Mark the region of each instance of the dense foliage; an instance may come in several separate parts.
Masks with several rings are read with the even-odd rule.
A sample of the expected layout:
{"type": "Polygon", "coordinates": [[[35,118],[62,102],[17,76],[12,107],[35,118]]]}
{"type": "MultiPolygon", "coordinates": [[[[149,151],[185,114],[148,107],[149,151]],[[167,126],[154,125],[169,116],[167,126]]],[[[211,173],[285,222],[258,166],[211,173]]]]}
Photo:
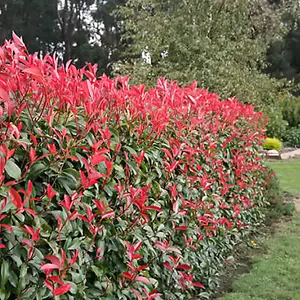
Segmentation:
{"type": "Polygon", "coordinates": [[[293,147],[300,148],[300,128],[298,127],[292,127],[294,128],[289,128],[286,132],[285,137],[285,141],[288,146],[293,147]]]}
{"type": "Polygon", "coordinates": [[[123,37],[126,40],[132,40],[127,49],[127,59],[118,67],[121,72],[132,74],[134,82],[146,82],[153,85],[158,76],[166,76],[170,79],[187,84],[196,79],[200,87],[207,87],[212,91],[220,93],[224,97],[237,96],[242,102],[254,104],[261,108],[274,105],[285,90],[285,85],[279,81],[271,78],[263,72],[267,66],[266,56],[269,44],[275,40],[280,40],[294,23],[286,16],[293,15],[295,1],[241,0],[218,0],[214,1],[206,0],[202,1],[190,0],[186,1],[174,0],[170,1],[152,0],[145,1],[137,0],[128,0],[125,7],[121,7],[120,11],[124,19],[125,29],[123,37]]]}
{"type": "Polygon", "coordinates": [[[260,152],[264,134],[264,119],[262,114],[254,112],[254,108],[240,103],[235,99],[220,101],[217,95],[196,87],[196,83],[184,88],[160,78],[155,88],[146,91],[144,86],[129,86],[126,78],[95,78],[96,68],[91,65],[79,70],[69,64],[58,67],[56,57],[47,55],[42,59],[28,53],[22,41],[16,35],[0,49],[0,246],[0,299],[50,299],[55,296],[65,299],[169,299],[206,299],[216,288],[219,271],[235,243],[262,221],[261,209],[266,203],[264,196],[265,186],[264,169],[260,152]]]}

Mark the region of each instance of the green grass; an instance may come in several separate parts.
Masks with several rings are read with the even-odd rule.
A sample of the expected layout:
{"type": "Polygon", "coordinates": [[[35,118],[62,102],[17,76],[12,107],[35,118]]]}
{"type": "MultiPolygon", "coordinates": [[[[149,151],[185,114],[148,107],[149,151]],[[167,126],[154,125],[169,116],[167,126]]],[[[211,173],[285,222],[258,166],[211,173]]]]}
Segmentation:
{"type": "MultiPolygon", "coordinates": [[[[250,272],[241,276],[233,282],[232,292],[225,295],[220,300],[300,300],[300,212],[294,214],[292,221],[282,221],[278,227],[275,234],[261,240],[257,242],[258,246],[267,249],[265,253],[253,257],[254,263],[250,272]]],[[[300,159],[296,160],[274,161],[269,161],[268,165],[274,170],[280,181],[280,186],[282,190],[296,196],[300,196],[300,159]]]]}
{"type": "Polygon", "coordinates": [[[300,196],[300,159],[297,159],[293,160],[270,161],[269,160],[268,164],[275,172],[279,179],[281,188],[285,191],[296,196],[300,196]]]}
{"type": "Polygon", "coordinates": [[[255,262],[250,273],[242,275],[233,283],[233,292],[228,294],[221,298],[223,300],[300,300],[300,214],[298,213],[292,221],[280,225],[276,233],[263,241],[263,248],[266,244],[268,248],[267,254],[255,258],[255,262]]]}

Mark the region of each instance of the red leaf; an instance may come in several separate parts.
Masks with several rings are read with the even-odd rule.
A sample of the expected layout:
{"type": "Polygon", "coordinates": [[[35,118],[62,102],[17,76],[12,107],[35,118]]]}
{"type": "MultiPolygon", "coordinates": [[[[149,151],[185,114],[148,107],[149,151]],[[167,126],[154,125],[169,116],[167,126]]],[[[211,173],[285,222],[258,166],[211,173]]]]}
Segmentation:
{"type": "Polygon", "coordinates": [[[143,265],[139,267],[136,269],[136,272],[140,272],[141,271],[149,268],[149,266],[147,265],[143,265]]]}
{"type": "Polygon", "coordinates": [[[134,278],[132,274],[128,272],[124,272],[123,271],[122,276],[128,279],[133,280],[133,278],[134,278]]]}
{"type": "Polygon", "coordinates": [[[11,230],[13,230],[11,226],[6,224],[0,224],[0,230],[2,226],[4,228],[8,231],[11,232],[13,231],[11,230]]]}
{"type": "Polygon", "coordinates": [[[8,102],[10,99],[9,93],[7,91],[0,87],[0,102],[8,102]]]}
{"type": "Polygon", "coordinates": [[[35,79],[41,83],[43,82],[43,76],[40,69],[38,67],[34,66],[33,67],[27,68],[24,69],[23,72],[26,73],[33,75],[35,79]]]}
{"type": "Polygon", "coordinates": [[[47,195],[50,201],[51,199],[52,201],[52,199],[56,194],[56,190],[55,192],[50,184],[48,184],[47,187],[47,195]]]}
{"type": "Polygon", "coordinates": [[[180,264],[175,268],[178,269],[187,270],[191,270],[191,267],[189,265],[185,264],[180,264]]]}
{"type": "Polygon", "coordinates": [[[65,284],[55,289],[54,290],[53,294],[56,296],[59,296],[65,294],[70,291],[71,287],[72,289],[72,284],[68,283],[69,284],[65,284]]]}
{"type": "Polygon", "coordinates": [[[29,197],[31,195],[33,186],[31,179],[30,181],[29,179],[28,183],[27,192],[27,196],[29,197]]]}
{"type": "Polygon", "coordinates": [[[101,154],[96,153],[91,160],[91,165],[93,166],[97,165],[101,162],[105,161],[107,159],[101,154]]]}
{"type": "MultiPolygon", "coordinates": [[[[7,247],[5,245],[0,243],[0,249],[3,249],[7,247]]],[[[0,242],[2,239],[3,238],[0,238],[0,242]]]]}
{"type": "Polygon", "coordinates": [[[78,248],[75,252],[75,253],[71,261],[71,265],[72,265],[76,262],[79,252],[78,248]]]}
{"type": "Polygon", "coordinates": [[[51,281],[45,280],[44,283],[46,286],[47,287],[51,290],[52,293],[53,291],[53,285],[49,282],[51,281]]]}
{"type": "Polygon", "coordinates": [[[18,192],[12,188],[10,188],[9,193],[10,199],[14,205],[15,205],[17,209],[19,209],[23,208],[22,201],[22,199],[18,192]]]}
{"type": "Polygon", "coordinates": [[[165,268],[171,271],[172,271],[172,267],[169,262],[164,262],[163,265],[165,268]]]}
{"type": "Polygon", "coordinates": [[[36,216],[35,210],[34,212],[32,209],[25,208],[24,210],[29,213],[33,216],[36,216]]]}
{"type": "Polygon", "coordinates": [[[3,172],[5,167],[5,160],[1,155],[0,158],[0,174],[1,176],[3,172]]]}
{"type": "Polygon", "coordinates": [[[44,264],[40,269],[40,270],[45,271],[51,271],[55,269],[59,269],[59,267],[57,265],[53,264],[44,264]]]}
{"type": "Polygon", "coordinates": [[[61,264],[60,259],[57,257],[53,255],[47,255],[43,256],[48,260],[51,261],[52,264],[57,266],[59,268],[61,264]]]}
{"type": "Polygon", "coordinates": [[[14,43],[20,46],[25,49],[26,49],[26,47],[22,39],[22,37],[20,38],[16,35],[14,31],[13,30],[12,35],[14,43]]]}
{"type": "Polygon", "coordinates": [[[33,246],[33,242],[32,241],[25,238],[21,241],[22,245],[28,246],[30,248],[34,247],[33,246]]]}
{"type": "Polygon", "coordinates": [[[59,276],[50,276],[48,279],[55,282],[60,284],[64,284],[64,283],[60,278],[59,276]]]}
{"type": "Polygon", "coordinates": [[[196,287],[198,287],[204,289],[205,289],[204,285],[202,283],[198,282],[193,282],[192,285],[196,287]]]}
{"type": "Polygon", "coordinates": [[[186,226],[178,226],[174,228],[176,229],[174,230],[178,230],[185,231],[189,228],[186,226]]]}
{"type": "Polygon", "coordinates": [[[35,149],[31,147],[30,150],[30,159],[31,163],[35,162],[36,157],[36,153],[35,149]]]}

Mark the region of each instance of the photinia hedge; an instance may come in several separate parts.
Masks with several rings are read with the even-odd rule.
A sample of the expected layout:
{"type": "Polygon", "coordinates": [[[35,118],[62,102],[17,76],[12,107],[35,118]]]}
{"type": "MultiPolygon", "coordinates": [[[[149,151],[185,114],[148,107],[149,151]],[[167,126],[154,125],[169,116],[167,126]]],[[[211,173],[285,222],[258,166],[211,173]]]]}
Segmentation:
{"type": "Polygon", "coordinates": [[[154,299],[206,299],[216,289],[218,275],[233,246],[262,221],[261,207],[266,206],[264,168],[260,151],[264,136],[264,116],[254,111],[253,107],[241,104],[235,99],[220,101],[217,95],[198,88],[196,83],[184,88],[160,78],[155,88],[146,91],[144,86],[129,86],[127,78],[96,78],[96,66],[89,65],[78,70],[69,62],[59,67],[57,57],[47,55],[41,60],[37,54],[29,55],[21,38],[15,35],[0,48],[0,299],[154,299]]]}

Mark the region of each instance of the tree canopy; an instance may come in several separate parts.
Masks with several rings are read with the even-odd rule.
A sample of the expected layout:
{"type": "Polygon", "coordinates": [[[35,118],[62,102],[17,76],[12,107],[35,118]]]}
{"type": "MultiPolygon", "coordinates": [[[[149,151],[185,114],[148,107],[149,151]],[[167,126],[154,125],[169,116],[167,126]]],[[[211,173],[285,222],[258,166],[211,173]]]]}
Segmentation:
{"type": "Polygon", "coordinates": [[[268,65],[267,55],[270,43],[282,39],[289,32],[293,25],[287,16],[295,14],[297,8],[292,1],[242,0],[218,0],[214,1],[206,0],[201,1],[193,0],[182,1],[178,0],[167,1],[155,0],[142,1],[138,0],[128,0],[126,6],[121,9],[121,13],[125,21],[125,39],[133,40],[126,51],[127,55],[120,67],[121,72],[131,74],[134,81],[153,83],[157,77],[167,75],[167,78],[176,80],[185,84],[189,83],[196,79],[201,87],[207,87],[225,97],[236,96],[245,102],[249,102],[259,105],[263,102],[271,104],[279,90],[283,92],[285,85],[270,77],[266,72],[268,65]],[[148,57],[148,63],[144,58],[146,53],[148,57]]]}

